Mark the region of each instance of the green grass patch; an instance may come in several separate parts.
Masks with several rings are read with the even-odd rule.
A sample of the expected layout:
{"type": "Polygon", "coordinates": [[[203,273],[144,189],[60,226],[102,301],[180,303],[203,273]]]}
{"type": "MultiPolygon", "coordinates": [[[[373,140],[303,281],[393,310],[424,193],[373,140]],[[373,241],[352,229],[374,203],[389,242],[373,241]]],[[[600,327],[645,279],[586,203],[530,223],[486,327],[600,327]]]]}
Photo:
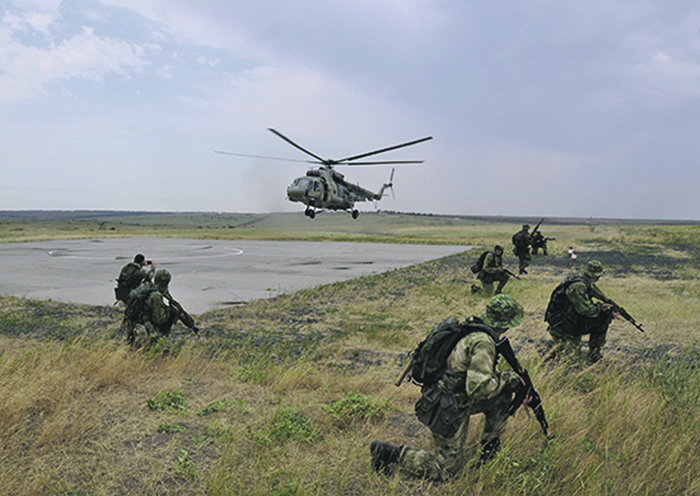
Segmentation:
{"type": "Polygon", "coordinates": [[[378,420],[384,418],[386,412],[391,409],[388,402],[378,402],[368,396],[362,395],[354,391],[345,394],[342,399],[334,402],[324,408],[324,412],[332,418],[337,425],[344,428],[357,421],[378,420]]]}
{"type": "Polygon", "coordinates": [[[153,398],[148,399],[146,403],[147,407],[151,410],[160,412],[168,410],[173,410],[183,412],[187,410],[189,406],[183,396],[183,393],[179,391],[173,391],[161,390],[156,393],[153,398]]]}
{"type": "Polygon", "coordinates": [[[185,432],[186,428],[180,424],[176,422],[168,421],[164,420],[157,424],[157,431],[163,433],[174,433],[185,432]]]}

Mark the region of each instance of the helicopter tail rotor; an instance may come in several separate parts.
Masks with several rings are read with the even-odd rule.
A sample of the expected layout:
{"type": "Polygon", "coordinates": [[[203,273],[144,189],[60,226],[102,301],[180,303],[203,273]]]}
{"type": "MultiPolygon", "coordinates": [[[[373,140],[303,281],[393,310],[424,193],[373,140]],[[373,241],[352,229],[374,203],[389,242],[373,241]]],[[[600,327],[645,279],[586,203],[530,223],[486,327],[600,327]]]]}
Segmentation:
{"type": "Polygon", "coordinates": [[[395,197],[393,186],[393,179],[395,171],[395,168],[392,168],[392,169],[388,186],[391,192],[393,200],[395,197]]]}
{"type": "Polygon", "coordinates": [[[388,187],[391,190],[392,196],[395,200],[395,197],[393,187],[393,179],[395,171],[394,167],[392,170],[389,181],[388,183],[384,183],[379,191],[374,197],[375,201],[377,200],[381,200],[385,195],[385,191],[388,187]]]}

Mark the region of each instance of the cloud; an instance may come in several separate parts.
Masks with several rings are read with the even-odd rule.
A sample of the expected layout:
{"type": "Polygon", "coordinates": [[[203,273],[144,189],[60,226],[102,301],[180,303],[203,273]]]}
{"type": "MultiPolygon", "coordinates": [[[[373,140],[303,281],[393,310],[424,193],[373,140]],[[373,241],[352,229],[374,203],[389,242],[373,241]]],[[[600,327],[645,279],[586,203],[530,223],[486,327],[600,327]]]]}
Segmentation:
{"type": "Polygon", "coordinates": [[[2,20],[10,26],[14,31],[29,31],[30,28],[40,32],[47,36],[50,34],[50,27],[55,23],[55,17],[54,13],[30,12],[25,12],[20,15],[12,13],[8,11],[4,15],[2,20]]]}
{"type": "Polygon", "coordinates": [[[171,79],[173,78],[172,71],[172,66],[168,65],[166,65],[161,68],[155,71],[155,75],[156,74],[166,79],[171,79]]]}
{"type": "Polygon", "coordinates": [[[35,11],[44,12],[56,12],[59,8],[62,0],[9,0],[16,8],[23,10],[35,11]]]}
{"type": "MultiPolygon", "coordinates": [[[[213,155],[214,150],[305,159],[303,154],[264,130],[272,126],[318,155],[338,158],[433,134],[435,141],[392,153],[391,158],[426,159],[424,166],[396,169],[396,198],[383,201],[379,207],[449,213],[633,216],[699,216],[692,186],[698,185],[696,133],[700,120],[700,10],[695,4],[657,0],[592,0],[585,2],[553,2],[546,0],[504,0],[497,4],[459,0],[307,0],[289,1],[171,0],[8,0],[0,29],[0,147],[24,166],[46,167],[46,157],[36,155],[37,143],[53,142],[57,149],[50,157],[68,169],[83,159],[99,175],[128,162],[153,171],[153,180],[162,185],[157,206],[169,209],[277,209],[286,184],[306,170],[306,164],[277,165],[213,155]],[[163,179],[169,167],[178,167],[189,186],[207,194],[189,195],[163,179]],[[644,199],[655,183],[661,186],[653,201],[644,199]],[[18,106],[1,104],[41,95],[18,106]],[[59,97],[67,93],[73,96],[70,107],[59,97]]],[[[349,179],[371,189],[386,181],[391,170],[362,168],[347,171],[349,179]]],[[[83,176],[74,176],[75,191],[105,188],[91,197],[118,207],[120,200],[97,181],[82,189],[83,176]]],[[[127,203],[152,208],[154,199],[140,193],[127,203]]]]}
{"type": "Polygon", "coordinates": [[[693,100],[700,96],[700,12],[692,11],[677,18],[667,19],[663,18],[652,24],[645,24],[631,31],[626,37],[623,48],[629,62],[625,64],[631,87],[635,88],[639,94],[647,98],[653,98],[655,103],[670,101],[693,100]]]}
{"type": "Polygon", "coordinates": [[[83,78],[100,83],[107,74],[127,75],[128,68],[138,71],[148,64],[143,58],[143,49],[135,44],[103,37],[96,36],[92,28],[82,27],[81,33],[63,41],[46,49],[24,45],[17,41],[11,39],[7,32],[2,36],[5,40],[0,46],[0,101],[10,101],[32,97],[46,90],[51,85],[74,78],[83,78]]]}

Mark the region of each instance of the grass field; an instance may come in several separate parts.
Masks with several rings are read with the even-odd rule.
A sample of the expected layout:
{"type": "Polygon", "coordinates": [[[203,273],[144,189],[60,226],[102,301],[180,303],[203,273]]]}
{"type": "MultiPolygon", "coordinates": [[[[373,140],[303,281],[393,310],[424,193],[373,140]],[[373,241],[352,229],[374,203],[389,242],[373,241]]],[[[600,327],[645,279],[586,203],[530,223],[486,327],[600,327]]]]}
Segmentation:
{"type": "MultiPolygon", "coordinates": [[[[505,291],[526,307],[524,323],[508,332],[542,397],[555,439],[547,444],[538,426],[521,410],[510,420],[500,455],[483,469],[468,468],[450,482],[433,483],[399,473],[386,477],[372,474],[368,446],[375,439],[431,449],[429,433],[412,415],[420,390],[412,385],[393,386],[409,352],[439,320],[480,312],[487,300],[469,291],[474,278],[468,267],[478,255],[478,249],[402,269],[302,291],[196,316],[202,335],[196,339],[179,323],[171,338],[148,349],[130,350],[118,332],[121,313],[118,309],[0,296],[0,495],[242,494],[265,495],[377,494],[452,495],[700,495],[700,349],[697,310],[700,306],[700,226],[694,225],[551,220],[542,225],[544,234],[555,237],[548,258],[535,257],[528,275],[507,285],[505,291]],[[546,364],[543,360],[549,339],[542,317],[550,292],[572,268],[566,253],[570,245],[580,252],[579,264],[596,257],[607,267],[600,286],[645,326],[644,335],[625,321],[612,322],[603,361],[591,367],[576,363],[546,364]]],[[[511,238],[522,219],[478,219],[406,215],[318,216],[313,222],[299,214],[258,215],[210,214],[82,214],[36,219],[0,215],[0,241],[121,236],[150,236],[231,239],[245,238],[504,245],[509,256],[511,238]]],[[[482,421],[475,415],[470,426],[468,455],[475,460],[482,421]]],[[[506,256],[506,266],[517,268],[516,259],[506,256]]]]}

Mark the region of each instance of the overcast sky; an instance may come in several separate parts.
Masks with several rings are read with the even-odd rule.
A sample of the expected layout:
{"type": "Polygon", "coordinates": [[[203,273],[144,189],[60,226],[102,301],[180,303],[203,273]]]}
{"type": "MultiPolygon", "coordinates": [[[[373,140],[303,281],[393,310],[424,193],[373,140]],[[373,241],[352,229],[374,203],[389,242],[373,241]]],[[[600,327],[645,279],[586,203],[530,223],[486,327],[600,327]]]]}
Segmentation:
{"type": "MultiPolygon", "coordinates": [[[[449,0],[0,0],[0,210],[79,209],[249,212],[302,211],[303,207],[285,200],[285,186],[306,172],[306,164],[219,155],[214,150],[303,160],[308,157],[266,130],[273,127],[319,156],[340,158],[428,136],[434,140],[374,157],[378,159],[424,159],[424,165],[397,168],[394,179],[395,199],[389,196],[376,205],[382,209],[425,213],[675,219],[700,219],[700,3],[680,0],[491,1],[449,0]]],[[[390,177],[390,167],[341,169],[348,179],[375,191],[390,177]]],[[[360,210],[373,210],[373,203],[362,203],[360,210]]]]}

